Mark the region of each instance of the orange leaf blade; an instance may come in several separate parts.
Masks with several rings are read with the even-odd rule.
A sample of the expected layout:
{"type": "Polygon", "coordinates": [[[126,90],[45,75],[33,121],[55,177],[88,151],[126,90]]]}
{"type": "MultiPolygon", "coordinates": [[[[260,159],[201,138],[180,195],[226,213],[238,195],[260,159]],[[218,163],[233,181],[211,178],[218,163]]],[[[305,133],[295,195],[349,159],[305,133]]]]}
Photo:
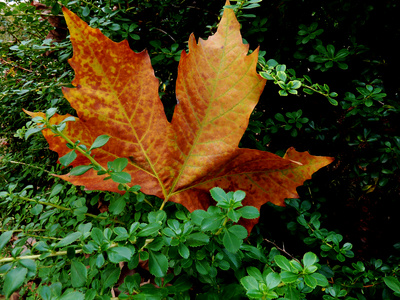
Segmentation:
{"type": "MultiPolygon", "coordinates": [[[[63,93],[73,108],[77,111],[79,118],[75,124],[68,124],[66,131],[73,141],[79,139],[81,143],[89,147],[96,137],[103,134],[108,134],[111,138],[103,148],[96,150],[96,160],[105,167],[107,162],[119,157],[132,158],[127,169],[131,174],[134,181],[142,186],[144,192],[162,197],[166,196],[164,192],[160,192],[172,177],[170,168],[164,168],[162,162],[172,155],[167,150],[174,148],[169,146],[174,140],[173,132],[170,124],[167,120],[158,93],[158,81],[155,77],[147,52],[135,53],[130,49],[127,41],[116,43],[108,39],[97,29],[91,28],[66,8],[62,8],[70,31],[74,51],[74,55],[69,61],[75,72],[75,78],[72,83],[77,88],[64,88],[63,93]],[[166,151],[157,151],[164,147],[166,151]]],[[[75,179],[71,179],[75,182],[84,181],[87,189],[97,189],[103,178],[86,180],[84,174],[75,179]]],[[[116,183],[112,191],[118,191],[116,183]]],[[[57,150],[61,156],[62,150],[57,150]]],[[[77,165],[78,161],[71,165],[77,165]]]]}
{"type": "Polygon", "coordinates": [[[256,65],[258,58],[258,49],[248,56],[248,45],[244,45],[239,31],[240,26],[232,9],[225,9],[216,34],[205,41],[200,39],[198,45],[192,34],[189,40],[189,54],[183,52],[179,66],[176,92],[178,101],[172,121],[172,125],[177,134],[177,142],[182,154],[180,158],[181,169],[177,179],[176,186],[172,192],[186,186],[198,178],[206,175],[216,164],[229,158],[231,154],[238,146],[239,142],[247,127],[249,118],[263,90],[266,81],[259,76],[256,71],[256,65]]]}

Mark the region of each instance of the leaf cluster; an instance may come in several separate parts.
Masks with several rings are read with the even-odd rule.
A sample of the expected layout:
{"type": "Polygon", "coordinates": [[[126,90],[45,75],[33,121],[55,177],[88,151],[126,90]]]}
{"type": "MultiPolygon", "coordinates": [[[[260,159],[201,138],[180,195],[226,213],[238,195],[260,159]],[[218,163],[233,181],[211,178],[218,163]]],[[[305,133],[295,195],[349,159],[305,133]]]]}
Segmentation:
{"type": "MultiPolygon", "coordinates": [[[[322,178],[331,180],[329,185],[322,184],[317,175],[301,193],[301,199],[288,202],[288,209],[274,209],[271,214],[261,216],[261,223],[247,240],[242,238],[243,231],[233,220],[246,215],[246,207],[228,208],[236,192],[222,197],[221,204],[204,213],[189,214],[179,205],[172,204],[165,207],[166,215],[156,212],[161,200],[151,199],[152,207],[137,186],[124,195],[84,191],[48,175],[63,172],[40,134],[33,134],[28,141],[22,138],[35,127],[21,111],[21,107],[34,111],[43,111],[56,106],[59,112],[75,114],[62,96],[61,87],[69,85],[73,75],[66,61],[73,54],[69,41],[51,41],[45,37],[54,27],[40,16],[48,14],[61,15],[61,3],[81,15],[91,26],[99,28],[116,41],[127,39],[134,50],[148,49],[153,63],[163,67],[155,73],[160,80],[160,94],[170,116],[176,100],[174,92],[178,56],[189,33],[205,36],[215,32],[221,4],[211,1],[191,3],[171,1],[47,1],[40,1],[51,8],[49,12],[39,11],[28,3],[17,1],[13,4],[1,2],[0,49],[0,208],[2,212],[0,218],[0,292],[9,296],[15,290],[28,299],[110,299],[121,290],[120,298],[147,299],[200,299],[254,297],[301,299],[393,299],[400,294],[399,271],[399,243],[392,229],[398,227],[395,203],[398,199],[400,137],[398,123],[397,74],[398,56],[392,42],[397,39],[394,2],[383,3],[336,0],[326,4],[292,1],[284,2],[232,1],[243,27],[244,40],[269,51],[260,53],[259,64],[261,75],[270,80],[265,98],[269,106],[265,108],[263,98],[253,115],[241,145],[282,154],[287,145],[336,156],[338,165],[322,178]],[[135,273],[122,278],[128,267],[137,264],[135,273]],[[371,255],[363,251],[365,245],[378,250],[371,255]],[[355,206],[358,210],[347,215],[342,213],[355,206]],[[213,225],[213,229],[203,233],[202,226],[213,225]],[[152,262],[151,273],[142,258],[152,262]],[[276,240],[273,248],[266,238],[276,240]],[[359,243],[366,236],[367,244],[359,243]]],[[[106,172],[122,172],[123,161],[111,162],[106,172]]],[[[74,142],[70,152],[90,149],[74,142]]],[[[76,175],[81,174],[88,166],[75,168],[76,175]]]]}

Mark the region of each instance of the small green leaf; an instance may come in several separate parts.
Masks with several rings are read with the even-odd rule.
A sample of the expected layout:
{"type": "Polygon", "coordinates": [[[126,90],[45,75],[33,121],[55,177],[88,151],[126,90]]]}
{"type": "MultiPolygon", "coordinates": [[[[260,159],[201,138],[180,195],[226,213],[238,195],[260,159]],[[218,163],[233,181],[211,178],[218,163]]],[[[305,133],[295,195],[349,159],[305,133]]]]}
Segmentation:
{"type": "Polygon", "coordinates": [[[52,298],[51,291],[50,287],[49,287],[45,285],[44,285],[40,287],[39,293],[40,297],[44,300],[51,300],[52,298]]]}
{"type": "Polygon", "coordinates": [[[246,296],[247,295],[251,298],[260,299],[264,296],[262,292],[257,289],[251,289],[253,290],[249,290],[246,292],[246,296]]]}
{"type": "Polygon", "coordinates": [[[88,6],[85,6],[82,12],[82,16],[85,17],[86,17],[90,14],[90,10],[88,6]]]}
{"type": "Polygon", "coordinates": [[[396,293],[400,293],[400,283],[398,279],[392,276],[388,276],[383,278],[385,284],[396,293]]]}
{"type": "Polygon", "coordinates": [[[86,282],[87,278],[87,271],[86,266],[82,263],[78,261],[74,260],[72,260],[71,265],[71,282],[73,287],[75,288],[84,286],[86,282]]]}
{"type": "Polygon", "coordinates": [[[7,231],[3,233],[0,236],[0,252],[4,247],[7,243],[8,243],[12,236],[13,232],[14,231],[7,231]]]}
{"type": "Polygon", "coordinates": [[[64,189],[64,185],[62,184],[57,184],[52,190],[49,196],[49,198],[51,198],[57,195],[64,189]]]}
{"type": "Polygon", "coordinates": [[[198,209],[200,210],[196,210],[191,213],[191,219],[194,224],[200,226],[201,224],[204,219],[209,217],[209,215],[206,211],[202,210],[198,209]]]}
{"type": "Polygon", "coordinates": [[[293,268],[292,270],[299,272],[302,272],[303,271],[303,267],[302,266],[298,261],[293,259],[293,260],[290,261],[290,263],[293,268]]]}
{"type": "Polygon", "coordinates": [[[317,286],[317,281],[313,276],[309,275],[304,275],[304,281],[306,284],[307,285],[313,289],[317,286]]]}
{"type": "Polygon", "coordinates": [[[211,195],[214,200],[218,202],[222,201],[226,201],[227,199],[227,195],[224,190],[218,187],[216,187],[212,189],[211,188],[210,193],[211,195]]]}
{"type": "Polygon", "coordinates": [[[201,223],[201,230],[204,231],[214,231],[220,228],[222,221],[220,218],[216,217],[208,217],[210,218],[205,218],[201,223]]]}
{"type": "Polygon", "coordinates": [[[117,282],[120,276],[121,270],[119,267],[115,267],[114,265],[110,265],[106,270],[101,273],[101,275],[102,287],[101,285],[102,291],[103,291],[112,286],[117,282]]]}
{"type": "Polygon", "coordinates": [[[144,261],[148,260],[149,258],[149,253],[145,251],[141,251],[140,254],[140,259],[144,261]]]}
{"type": "Polygon", "coordinates": [[[64,157],[59,158],[60,163],[64,166],[68,166],[71,163],[76,159],[77,155],[75,152],[75,150],[72,150],[72,151],[63,156],[64,157]]]}
{"type": "Polygon", "coordinates": [[[80,232],[74,232],[70,234],[57,243],[55,247],[63,247],[68,245],[72,243],[81,237],[82,233],[80,232]]]}
{"type": "Polygon", "coordinates": [[[111,201],[111,203],[109,206],[109,210],[111,214],[118,215],[123,212],[123,211],[126,206],[126,201],[124,197],[122,196],[120,197],[119,197],[115,200],[111,201]]]}
{"type": "Polygon", "coordinates": [[[235,202],[240,202],[245,198],[246,194],[244,191],[238,190],[233,193],[233,198],[235,202]]]}
{"type": "Polygon", "coordinates": [[[139,290],[140,286],[141,278],[139,273],[134,273],[133,275],[129,275],[125,277],[124,282],[127,288],[129,293],[132,294],[134,293],[134,290],[139,290]]]}
{"type": "Polygon", "coordinates": [[[331,105],[337,106],[338,105],[338,101],[337,101],[334,99],[330,97],[327,97],[327,98],[331,105]]]}
{"type": "Polygon", "coordinates": [[[247,267],[246,270],[249,276],[254,277],[256,280],[261,282],[265,280],[264,279],[259,269],[255,267],[251,266],[249,267],[247,267]]]}
{"type": "Polygon", "coordinates": [[[109,29],[114,31],[118,31],[122,28],[121,27],[119,24],[115,23],[112,23],[114,24],[110,24],[112,25],[108,27],[109,29]]]}
{"type": "Polygon", "coordinates": [[[303,263],[304,267],[307,267],[312,265],[318,262],[318,258],[315,254],[311,252],[307,252],[303,257],[303,263]]]}
{"type": "Polygon", "coordinates": [[[304,88],[303,91],[308,94],[311,95],[315,92],[314,91],[310,89],[306,88],[304,88]]]}
{"type": "Polygon", "coordinates": [[[130,248],[126,247],[115,247],[107,250],[108,259],[113,263],[127,262],[130,261],[131,258],[133,254],[130,248]]]}
{"type": "Polygon", "coordinates": [[[196,261],[195,265],[196,269],[200,274],[205,275],[209,275],[210,270],[210,266],[208,262],[205,260],[199,260],[201,261],[196,261]]]}
{"type": "Polygon", "coordinates": [[[42,212],[43,208],[43,205],[39,204],[37,204],[29,211],[34,215],[38,215],[42,212]]]}
{"type": "Polygon", "coordinates": [[[178,251],[181,256],[186,259],[189,257],[190,253],[189,249],[185,244],[181,243],[178,246],[178,251]]]}
{"type": "Polygon", "coordinates": [[[99,269],[100,268],[104,265],[105,261],[105,259],[102,253],[99,253],[96,258],[96,265],[99,269]]]}
{"type": "Polygon", "coordinates": [[[319,273],[314,273],[310,275],[316,280],[318,286],[324,287],[329,285],[329,283],[326,277],[323,275],[319,273]]]}
{"type": "Polygon", "coordinates": [[[186,245],[190,246],[191,247],[196,247],[208,244],[209,242],[209,236],[204,233],[200,232],[195,232],[197,233],[188,234],[190,235],[186,236],[186,245]]]}
{"type": "Polygon", "coordinates": [[[59,299],[60,300],[84,300],[85,298],[85,297],[81,292],[75,291],[68,291],[62,295],[59,299]]]}
{"type": "Polygon", "coordinates": [[[85,296],[84,299],[87,300],[94,300],[96,296],[97,295],[96,290],[92,289],[90,289],[85,292],[85,296]]]}
{"type": "Polygon", "coordinates": [[[46,113],[46,118],[49,119],[57,112],[57,108],[51,108],[47,109],[45,115],[46,113]]]}
{"type": "Polygon", "coordinates": [[[280,273],[280,275],[283,283],[288,284],[295,282],[296,282],[299,276],[300,275],[291,272],[285,271],[284,271],[280,273]]]}
{"type": "Polygon", "coordinates": [[[268,289],[272,289],[278,286],[281,281],[281,278],[279,274],[271,272],[271,273],[268,274],[266,278],[266,281],[268,289]]]}
{"type": "Polygon", "coordinates": [[[163,254],[158,252],[154,252],[150,250],[149,251],[149,270],[151,274],[157,277],[164,277],[168,269],[168,262],[167,257],[163,254]]]}
{"type": "Polygon", "coordinates": [[[6,274],[4,278],[3,294],[4,293],[5,294],[5,298],[8,299],[11,295],[14,292],[22,285],[25,280],[28,271],[26,268],[22,268],[18,267],[18,268],[13,269],[6,274]]]}
{"type": "Polygon", "coordinates": [[[233,225],[232,227],[228,228],[228,231],[236,235],[239,239],[243,239],[247,238],[248,234],[248,233],[245,227],[241,225],[233,225]]]}
{"type": "Polygon", "coordinates": [[[252,206],[245,206],[243,207],[236,210],[236,211],[240,213],[242,217],[242,218],[249,219],[255,219],[259,217],[260,215],[260,214],[257,208],[252,206]]]}
{"type": "MultiPolygon", "coordinates": [[[[230,252],[232,253],[236,253],[239,249],[243,242],[243,240],[236,236],[237,235],[227,230],[224,231],[223,240],[223,244],[226,249],[230,252]]],[[[246,234],[247,236],[247,231],[246,234]]]]}
{"type": "Polygon", "coordinates": [[[246,276],[242,278],[241,277],[240,281],[243,286],[247,291],[250,290],[257,290],[259,286],[258,282],[257,281],[254,277],[250,276],[246,276]]]}
{"type": "Polygon", "coordinates": [[[241,217],[241,214],[238,212],[234,210],[230,210],[227,215],[230,220],[232,220],[232,222],[237,223],[241,217]]]}
{"type": "Polygon", "coordinates": [[[289,260],[285,257],[281,255],[276,255],[274,258],[276,264],[283,270],[290,272],[292,271],[292,267],[289,260]]]}
{"type": "Polygon", "coordinates": [[[287,76],[285,72],[283,71],[278,71],[277,74],[278,78],[284,83],[286,82],[287,78],[287,76]]]}
{"type": "Polygon", "coordinates": [[[116,172],[120,172],[127,167],[128,163],[128,159],[126,158],[118,158],[111,162],[111,168],[116,172]]]}
{"type": "Polygon", "coordinates": [[[112,172],[110,175],[112,180],[117,183],[125,184],[126,183],[130,183],[131,181],[131,175],[129,173],[123,172],[112,172]]]}
{"type": "Polygon", "coordinates": [[[285,122],[285,118],[284,117],[281,113],[277,113],[276,115],[275,113],[275,119],[281,122],[285,122]]]}
{"type": "Polygon", "coordinates": [[[33,134],[41,131],[45,128],[43,127],[35,127],[33,128],[29,128],[25,133],[25,140],[26,140],[33,134]]]}
{"type": "Polygon", "coordinates": [[[85,173],[89,170],[93,168],[93,166],[91,165],[81,165],[83,166],[78,166],[74,168],[70,171],[70,175],[75,176],[83,175],[85,173]]]}
{"type": "Polygon", "coordinates": [[[91,235],[92,239],[99,245],[102,245],[104,243],[105,239],[103,232],[103,231],[96,227],[92,229],[91,235]]]}
{"type": "Polygon", "coordinates": [[[269,59],[266,64],[268,64],[266,65],[270,68],[273,68],[278,65],[278,62],[277,61],[273,59],[269,59]]]}
{"type": "MultiPolygon", "coordinates": [[[[36,269],[37,269],[35,261],[31,259],[21,259],[20,261],[19,259],[19,264],[23,267],[28,269],[29,272],[31,272],[32,276],[35,274],[36,274],[36,269]]],[[[30,275],[28,272],[28,276],[30,276],[30,275]]]]}
{"type": "Polygon", "coordinates": [[[127,230],[123,227],[117,227],[113,230],[117,235],[119,237],[115,238],[115,241],[123,241],[129,238],[129,235],[127,230]]]}
{"type": "Polygon", "coordinates": [[[138,232],[137,236],[140,237],[146,237],[151,236],[157,233],[161,229],[161,225],[157,223],[153,223],[146,225],[142,230],[138,232]]]}

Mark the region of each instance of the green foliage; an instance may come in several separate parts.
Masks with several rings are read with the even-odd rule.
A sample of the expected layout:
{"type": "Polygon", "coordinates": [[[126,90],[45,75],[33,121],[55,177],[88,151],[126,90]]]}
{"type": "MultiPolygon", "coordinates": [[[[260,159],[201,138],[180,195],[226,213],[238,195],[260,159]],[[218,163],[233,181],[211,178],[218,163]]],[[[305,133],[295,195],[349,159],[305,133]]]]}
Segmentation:
{"type": "MultiPolygon", "coordinates": [[[[268,80],[265,96],[253,113],[241,146],[271,151],[281,155],[288,145],[317,154],[337,157],[335,165],[318,174],[299,191],[300,199],[287,200],[287,208],[266,207],[250,237],[241,224],[259,217],[257,209],[241,205],[245,192],[226,192],[217,188],[210,192],[216,204],[205,211],[188,212],[181,206],[145,196],[125,172],[126,158],[117,158],[102,169],[93,158],[91,164],[70,169],[56,164],[57,158],[48,148],[38,126],[57,112],[75,114],[62,96],[61,88],[69,85],[74,76],[66,60],[73,55],[61,14],[61,4],[66,6],[117,42],[127,38],[134,51],[148,50],[153,65],[159,65],[156,75],[160,80],[160,96],[170,117],[175,103],[174,92],[177,64],[190,32],[201,38],[215,32],[222,3],[215,1],[178,2],[174,1],[63,1],[44,0],[45,11],[27,2],[0,3],[0,223],[0,293],[8,297],[16,291],[27,299],[165,299],[238,299],[247,297],[257,299],[393,299],[400,296],[399,239],[393,232],[399,225],[397,211],[400,169],[400,147],[398,71],[399,60],[393,42],[399,38],[395,14],[398,5],[394,0],[383,3],[336,0],[329,3],[288,1],[232,1],[231,5],[241,22],[244,42],[260,46],[259,65],[260,75],[268,80]],[[120,184],[121,194],[86,191],[63,182],[50,174],[82,174],[91,169],[120,184]],[[22,106],[31,111],[46,111],[46,119],[30,120],[21,110],[22,106]]],[[[90,157],[91,150],[104,146],[110,137],[102,135],[91,145],[83,145],[78,141],[65,141],[72,151],[59,160],[67,167],[79,152],[90,157]]],[[[52,128],[59,135],[70,118],[52,128]]]]}

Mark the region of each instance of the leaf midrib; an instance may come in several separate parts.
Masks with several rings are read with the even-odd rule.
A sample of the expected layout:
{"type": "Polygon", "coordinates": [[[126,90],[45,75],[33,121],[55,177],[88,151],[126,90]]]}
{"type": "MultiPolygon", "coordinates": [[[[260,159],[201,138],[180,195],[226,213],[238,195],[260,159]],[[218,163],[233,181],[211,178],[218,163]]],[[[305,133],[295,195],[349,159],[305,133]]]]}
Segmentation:
{"type": "MultiPolygon", "coordinates": [[[[128,125],[131,129],[137,141],[141,151],[149,165],[162,190],[164,196],[168,196],[166,194],[165,188],[153,165],[151,160],[148,156],[143,146],[141,141],[138,136],[134,126],[132,125],[131,118],[129,118],[121,102],[115,89],[115,84],[111,83],[108,76],[103,76],[103,78],[105,77],[109,87],[113,87],[111,94],[113,94],[118,101],[118,105],[121,112],[122,107],[122,112],[126,120],[128,120],[129,125],[128,125]]],[[[100,66],[101,68],[101,72],[106,75],[104,65],[98,57],[93,50],[91,42],[89,47],[92,55],[100,66]]],[[[104,38],[117,46],[121,47],[121,43],[116,43],[106,37],[104,38]]],[[[82,32],[81,36],[84,37],[85,30],[81,31],[77,30],[78,34],[82,32]]],[[[86,29],[90,31],[90,27],[85,22],[86,29]]],[[[154,112],[152,109],[151,119],[153,119],[154,112]]],[[[120,78],[119,72],[117,77],[120,78]]],[[[131,49],[128,50],[131,51],[136,55],[131,49]]],[[[124,86],[124,91],[127,85],[124,86]]],[[[133,164],[134,167],[138,167],[137,166],[133,164]]],[[[93,29],[96,30],[100,29],[93,29]]],[[[114,81],[117,82],[117,80],[114,81]]]]}

